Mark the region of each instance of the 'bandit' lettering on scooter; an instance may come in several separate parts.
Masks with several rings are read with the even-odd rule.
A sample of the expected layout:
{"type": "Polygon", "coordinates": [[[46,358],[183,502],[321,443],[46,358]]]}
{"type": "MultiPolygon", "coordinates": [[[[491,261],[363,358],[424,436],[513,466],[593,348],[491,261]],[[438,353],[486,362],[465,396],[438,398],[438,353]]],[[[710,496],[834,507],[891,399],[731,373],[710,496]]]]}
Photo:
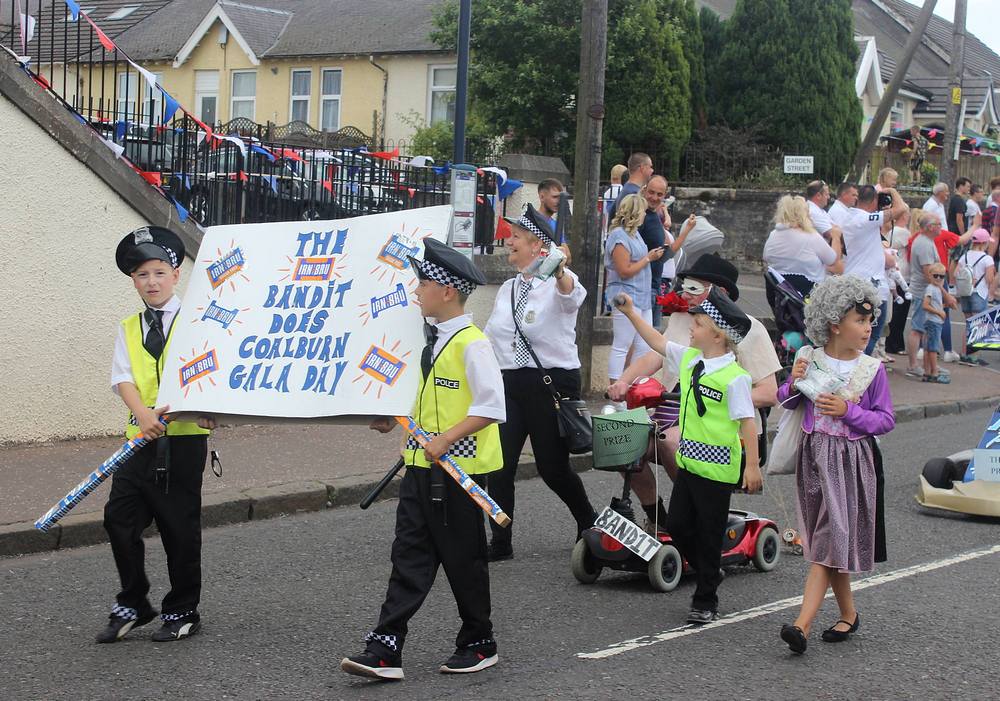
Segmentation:
{"type": "Polygon", "coordinates": [[[606,507],[596,520],[593,527],[612,538],[644,560],[648,562],[663,544],[659,540],[650,536],[637,525],[611,509],[610,507],[606,507]]]}

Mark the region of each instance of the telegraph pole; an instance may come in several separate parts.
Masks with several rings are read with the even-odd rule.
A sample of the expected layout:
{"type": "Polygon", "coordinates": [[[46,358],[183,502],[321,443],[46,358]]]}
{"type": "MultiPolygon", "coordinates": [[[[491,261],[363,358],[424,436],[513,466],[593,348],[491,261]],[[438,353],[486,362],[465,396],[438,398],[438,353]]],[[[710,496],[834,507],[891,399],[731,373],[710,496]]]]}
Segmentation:
{"type": "Polygon", "coordinates": [[[966,27],[967,0],[956,0],[955,8],[949,80],[949,89],[940,173],[940,180],[953,189],[955,181],[962,128],[964,122],[964,98],[962,92],[962,78],[964,70],[964,54],[966,27]]]}
{"type": "Polygon", "coordinates": [[[579,308],[577,323],[577,340],[581,365],[582,392],[586,395],[590,392],[593,355],[593,338],[594,318],[597,311],[600,232],[598,205],[602,144],[602,129],[605,112],[604,100],[607,39],[608,0],[584,0],[582,10],[580,68],[576,103],[577,109],[577,125],[573,182],[574,186],[573,241],[580,281],[588,293],[587,301],[579,308]]]}

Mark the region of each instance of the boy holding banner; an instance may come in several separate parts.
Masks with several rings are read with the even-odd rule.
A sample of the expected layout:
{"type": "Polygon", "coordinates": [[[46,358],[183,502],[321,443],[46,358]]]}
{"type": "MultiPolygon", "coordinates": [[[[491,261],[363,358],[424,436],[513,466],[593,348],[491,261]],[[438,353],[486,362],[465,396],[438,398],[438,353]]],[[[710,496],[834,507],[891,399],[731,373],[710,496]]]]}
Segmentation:
{"type": "Polygon", "coordinates": [[[162,602],[162,627],[151,635],[154,643],[184,639],[199,630],[201,525],[200,518],[202,476],[207,454],[207,435],[215,422],[204,417],[198,423],[175,421],[167,424],[161,419],[169,407],[154,408],[174,321],[180,308],[180,300],[174,293],[184,255],[184,245],[174,232],[158,227],[143,227],[125,236],[116,250],[116,264],[122,272],[131,277],[145,310],[122,320],[116,341],[112,369],[112,386],[130,411],[125,435],[130,439],[140,434],[153,439],[114,473],[104,519],[122,587],[105,628],[95,637],[98,643],[118,642],[134,628],[152,621],[158,615],[147,598],[150,587],[144,568],[143,530],[155,519],[166,554],[171,589],[162,602]]]}
{"type": "MultiPolygon", "coordinates": [[[[410,437],[402,452],[407,469],[400,485],[394,541],[391,549],[392,572],[377,626],[366,635],[366,649],[362,654],[342,659],[341,668],[346,673],[382,680],[403,680],[401,653],[410,618],[416,613],[432,586],[439,565],[444,567],[462,619],[454,654],[439,668],[442,673],[471,673],[493,666],[498,660],[492,625],[486,538],[482,511],[434,461],[448,452],[465,472],[473,477],[500,469],[503,463],[497,423],[506,419],[502,376],[490,343],[464,311],[465,300],[475,287],[487,283],[483,275],[467,258],[445,244],[427,237],[423,260],[409,259],[420,281],[415,293],[423,315],[434,319],[434,325],[425,327],[429,339],[421,357],[422,381],[412,412],[418,425],[434,439],[423,449],[410,437]]],[[[374,419],[371,428],[387,434],[397,423],[390,416],[374,419]]]]}

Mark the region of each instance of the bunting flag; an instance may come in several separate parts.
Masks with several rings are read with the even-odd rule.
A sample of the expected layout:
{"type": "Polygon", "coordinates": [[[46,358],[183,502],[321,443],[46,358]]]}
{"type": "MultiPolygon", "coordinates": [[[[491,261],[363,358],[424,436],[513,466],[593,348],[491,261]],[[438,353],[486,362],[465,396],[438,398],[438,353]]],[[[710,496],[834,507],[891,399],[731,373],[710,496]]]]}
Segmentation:
{"type": "Polygon", "coordinates": [[[85,12],[83,15],[86,20],[91,26],[95,32],[100,42],[106,51],[111,52],[115,51],[117,47],[114,43],[93,21],[85,12]]]}
{"type": "Polygon", "coordinates": [[[166,125],[170,119],[172,119],[179,108],[179,102],[171,96],[163,89],[160,90],[164,97],[164,106],[163,117],[161,121],[161,126],[166,125]]]}
{"type": "Polygon", "coordinates": [[[259,177],[263,180],[269,183],[272,190],[275,194],[279,194],[278,183],[278,176],[274,175],[267,175],[261,174],[259,177]]]}
{"type": "Polygon", "coordinates": [[[237,175],[239,180],[245,182],[249,181],[248,180],[248,176],[246,172],[242,170],[240,170],[237,175]]]}
{"type": "Polygon", "coordinates": [[[178,214],[179,222],[185,222],[189,214],[188,210],[175,198],[172,196],[168,195],[168,199],[173,203],[178,214]]]}
{"type": "Polygon", "coordinates": [[[323,179],[322,184],[323,188],[332,194],[333,192],[333,185],[332,180],[328,179],[323,179]]]}
{"type": "Polygon", "coordinates": [[[301,155],[293,149],[285,147],[283,148],[274,149],[274,153],[279,157],[301,162],[304,160],[301,155]]]}
{"type": "Polygon", "coordinates": [[[511,226],[504,217],[499,217],[497,221],[495,233],[495,237],[497,240],[510,238],[512,234],[511,226]]]}
{"type": "Polygon", "coordinates": [[[236,145],[240,152],[243,159],[244,164],[246,163],[247,149],[246,145],[240,137],[233,135],[227,135],[229,136],[220,137],[222,140],[227,141],[236,145]]]}
{"type": "Polygon", "coordinates": [[[451,169],[451,164],[449,160],[442,166],[432,166],[432,171],[439,175],[445,175],[449,173],[451,169]]]}
{"type": "Polygon", "coordinates": [[[410,187],[406,189],[410,199],[413,199],[416,193],[416,188],[410,187]]]}
{"type": "Polygon", "coordinates": [[[398,147],[389,152],[387,151],[374,152],[370,152],[369,155],[373,157],[385,160],[389,160],[398,159],[400,152],[398,147]]]}
{"type": "Polygon", "coordinates": [[[250,144],[250,150],[263,156],[268,159],[269,163],[274,163],[278,158],[269,150],[261,146],[250,144]]]}
{"type": "Polygon", "coordinates": [[[116,159],[120,159],[124,152],[124,147],[98,134],[98,138],[114,152],[116,159]]]}
{"type": "Polygon", "coordinates": [[[76,22],[78,21],[80,13],[80,7],[79,3],[75,0],[65,0],[68,9],[70,13],[71,21],[76,22]]]}
{"type": "Polygon", "coordinates": [[[24,13],[19,13],[20,25],[20,35],[22,46],[22,53],[27,54],[27,46],[34,38],[36,23],[35,17],[24,13]]]}
{"type": "Polygon", "coordinates": [[[930,138],[934,138],[938,135],[938,130],[936,129],[931,129],[928,133],[928,137],[930,138]]]}
{"type": "Polygon", "coordinates": [[[117,142],[122,140],[127,132],[128,127],[128,123],[125,121],[118,121],[115,123],[114,136],[114,140],[117,142]]]}
{"type": "Polygon", "coordinates": [[[190,177],[186,173],[173,173],[172,178],[179,180],[182,185],[184,189],[191,190],[190,177]]]}
{"type": "Polygon", "coordinates": [[[157,187],[162,187],[162,177],[161,173],[153,171],[144,171],[138,170],[139,174],[149,183],[157,187]]]}

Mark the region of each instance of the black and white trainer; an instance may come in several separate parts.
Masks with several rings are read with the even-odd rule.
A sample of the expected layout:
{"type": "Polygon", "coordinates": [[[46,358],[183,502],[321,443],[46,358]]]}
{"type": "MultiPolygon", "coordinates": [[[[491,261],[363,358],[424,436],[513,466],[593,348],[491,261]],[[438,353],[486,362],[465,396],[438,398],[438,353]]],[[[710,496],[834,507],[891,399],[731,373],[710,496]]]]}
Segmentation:
{"type": "Polygon", "coordinates": [[[163,622],[161,628],[152,634],[151,639],[155,642],[168,642],[180,640],[191,636],[198,632],[201,626],[199,613],[192,612],[183,614],[166,614],[162,616],[163,622]]]}
{"type": "Polygon", "coordinates": [[[689,612],[686,620],[688,624],[701,625],[711,623],[719,618],[717,612],[708,610],[692,608],[689,612]]]}
{"type": "Polygon", "coordinates": [[[451,674],[472,673],[481,671],[495,665],[498,661],[497,647],[494,640],[457,648],[455,652],[440,668],[440,672],[451,674]]]}
{"type": "Polygon", "coordinates": [[[159,612],[147,605],[140,609],[136,609],[116,604],[110,614],[108,624],[95,638],[97,643],[112,643],[121,640],[133,629],[144,625],[156,618],[159,612]]]}
{"type": "Polygon", "coordinates": [[[340,667],[343,672],[353,675],[365,677],[383,681],[397,681],[405,679],[399,654],[388,652],[382,654],[366,649],[362,654],[345,658],[340,662],[340,667]]]}

